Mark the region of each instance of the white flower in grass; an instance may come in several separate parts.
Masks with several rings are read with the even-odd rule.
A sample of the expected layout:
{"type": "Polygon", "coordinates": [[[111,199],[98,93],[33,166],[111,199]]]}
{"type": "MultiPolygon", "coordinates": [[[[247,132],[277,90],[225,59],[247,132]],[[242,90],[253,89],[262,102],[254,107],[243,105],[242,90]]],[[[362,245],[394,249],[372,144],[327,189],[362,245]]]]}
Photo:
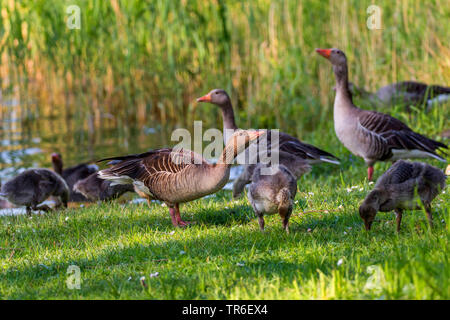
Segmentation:
{"type": "Polygon", "coordinates": [[[164,203],[161,204],[162,207],[166,207],[167,205],[164,203]]]}
{"type": "Polygon", "coordinates": [[[342,232],[345,234],[343,235],[347,235],[347,232],[346,231],[342,232]]]}
{"type": "Polygon", "coordinates": [[[154,272],[156,273],[151,273],[150,276],[150,278],[158,277],[159,276],[159,272],[154,272]]]}
{"type": "Polygon", "coordinates": [[[337,265],[338,266],[342,265],[344,261],[342,258],[338,260],[337,265]]]}
{"type": "Polygon", "coordinates": [[[246,266],[245,265],[245,263],[241,262],[236,263],[236,265],[240,267],[246,266]]]}
{"type": "Polygon", "coordinates": [[[178,253],[181,255],[187,254],[186,253],[186,252],[182,250],[178,253]]]}
{"type": "Polygon", "coordinates": [[[352,190],[351,188],[346,188],[346,190],[349,194],[352,190]]]}
{"type": "Polygon", "coordinates": [[[141,276],[140,279],[141,282],[145,281],[146,277],[145,279],[145,276],[141,276]]]}
{"type": "Polygon", "coordinates": [[[127,280],[128,281],[132,280],[132,279],[131,275],[127,280]]]}
{"type": "Polygon", "coordinates": [[[371,181],[370,180],[369,185],[373,185],[374,183],[375,182],[371,181]]]}
{"type": "Polygon", "coordinates": [[[343,209],[344,208],[343,205],[339,205],[338,209],[343,209]]]}
{"type": "Polygon", "coordinates": [[[308,227],[307,232],[312,232],[312,230],[313,229],[309,228],[308,227]]]}
{"type": "Polygon", "coordinates": [[[68,221],[69,219],[69,217],[67,215],[65,218],[65,221],[68,221]]]}

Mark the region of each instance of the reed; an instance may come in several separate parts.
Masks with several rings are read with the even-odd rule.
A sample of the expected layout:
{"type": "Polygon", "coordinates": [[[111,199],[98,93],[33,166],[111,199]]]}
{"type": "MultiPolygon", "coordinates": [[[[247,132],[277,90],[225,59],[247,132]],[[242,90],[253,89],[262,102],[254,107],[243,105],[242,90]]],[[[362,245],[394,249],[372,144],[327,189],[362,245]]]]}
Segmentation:
{"type": "Polygon", "coordinates": [[[371,91],[384,84],[400,80],[415,79],[426,82],[448,84],[450,80],[450,52],[447,39],[450,9],[446,0],[376,1],[382,10],[382,30],[369,30],[366,25],[368,15],[366,10],[372,1],[340,0],[319,1],[305,0],[268,1],[167,1],[163,0],[95,1],[1,0],[0,40],[1,46],[1,78],[10,78],[10,85],[19,87],[19,97],[36,97],[46,113],[54,113],[76,118],[85,126],[141,126],[151,121],[189,125],[195,119],[204,119],[209,126],[220,125],[220,116],[213,107],[195,108],[195,98],[213,88],[222,87],[231,92],[242,126],[278,127],[300,136],[315,129],[331,116],[334,80],[329,66],[316,56],[313,48],[333,46],[342,48],[349,55],[351,80],[371,91]],[[81,10],[81,30],[72,30],[66,27],[66,6],[77,4],[81,10]]]}

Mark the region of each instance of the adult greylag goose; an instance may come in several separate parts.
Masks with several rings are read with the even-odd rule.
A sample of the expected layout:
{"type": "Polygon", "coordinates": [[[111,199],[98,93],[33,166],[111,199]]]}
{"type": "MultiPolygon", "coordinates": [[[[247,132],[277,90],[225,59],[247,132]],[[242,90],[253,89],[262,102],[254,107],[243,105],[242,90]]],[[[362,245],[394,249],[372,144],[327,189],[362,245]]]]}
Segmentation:
{"type": "Polygon", "coordinates": [[[61,154],[57,153],[53,153],[51,156],[53,168],[53,170],[64,178],[68,185],[70,190],[70,202],[85,202],[89,200],[81,194],[73,191],[74,186],[78,181],[88,177],[90,175],[97,172],[100,168],[94,164],[88,164],[84,163],[64,169],[63,166],[63,162],[61,154]]]}
{"type": "Polygon", "coordinates": [[[62,205],[66,208],[69,197],[69,190],[67,184],[61,176],[50,170],[46,169],[28,169],[6,183],[1,187],[0,196],[6,198],[10,202],[18,206],[26,206],[27,214],[30,215],[32,210],[42,210],[47,211],[51,209],[45,205],[37,206],[51,196],[59,197],[60,201],[58,206],[62,205]]]}
{"type": "Polygon", "coordinates": [[[391,166],[377,181],[373,189],[367,196],[359,208],[360,217],[364,220],[366,230],[370,230],[373,221],[378,211],[387,212],[395,210],[397,218],[397,231],[400,231],[400,227],[403,210],[409,210],[420,209],[422,203],[425,209],[429,223],[432,224],[431,202],[445,187],[446,177],[442,170],[425,163],[417,162],[412,162],[400,160],[391,166]]]}
{"type": "Polygon", "coordinates": [[[99,161],[114,160],[122,161],[112,167],[99,172],[99,177],[111,181],[116,184],[133,184],[138,194],[146,196],[147,200],[160,200],[165,202],[169,208],[171,219],[174,226],[184,226],[189,224],[181,219],[179,208],[180,203],[188,202],[216,192],[223,188],[229,178],[231,164],[238,154],[245,150],[248,146],[265,132],[261,130],[238,130],[230,138],[217,162],[213,164],[206,161],[201,155],[185,149],[158,149],[141,154],[103,159],[99,161]]]}
{"type": "MultiPolygon", "coordinates": [[[[271,166],[268,164],[258,163],[254,169],[248,194],[249,201],[258,219],[260,230],[264,232],[264,215],[268,215],[278,213],[282,220],[283,227],[288,234],[289,232],[289,221],[293,208],[293,203],[297,190],[297,178],[285,165],[281,164],[277,166],[271,166]],[[264,169],[268,171],[263,172],[264,169]]],[[[303,173],[310,170],[310,166],[303,160],[303,165],[298,167],[302,168],[303,173]]]]}
{"type": "MultiPolygon", "coordinates": [[[[335,164],[339,164],[339,159],[333,155],[312,145],[301,142],[300,140],[284,132],[279,132],[279,142],[278,146],[279,150],[296,156],[312,164],[326,162],[335,164]]],[[[198,102],[208,102],[216,105],[221,109],[223,120],[224,139],[226,140],[229,134],[238,129],[235,120],[233,108],[230,97],[224,89],[214,89],[207,94],[197,99],[198,102]]],[[[254,166],[245,166],[244,171],[242,174],[251,177],[254,166]]],[[[238,189],[236,186],[233,187],[235,197],[242,193],[243,187],[246,185],[240,185],[238,189]]],[[[270,146],[272,131],[268,129],[267,138],[267,149],[270,150],[270,146]]],[[[243,177],[240,181],[245,181],[243,177]]]]}
{"type": "Polygon", "coordinates": [[[122,195],[127,192],[134,192],[134,186],[129,184],[121,185],[115,185],[110,181],[99,178],[97,172],[95,172],[86,178],[76,182],[73,188],[74,192],[80,193],[86,198],[91,201],[95,201],[99,200],[103,201],[107,201],[119,198],[122,195]]]}
{"type": "Polygon", "coordinates": [[[363,110],[354,105],[348,84],[348,69],[346,56],[341,50],[335,48],[331,49],[316,49],[317,53],[329,60],[332,64],[336,80],[336,94],[334,104],[334,124],[336,135],[346,148],[356,155],[363,158],[368,166],[368,178],[372,181],[373,171],[373,165],[378,161],[393,161],[406,158],[434,158],[443,162],[447,161],[435,152],[440,148],[448,148],[445,144],[428,138],[413,131],[406,125],[399,120],[386,114],[373,111],[363,110]]]}
{"type": "Polygon", "coordinates": [[[399,104],[408,106],[421,104],[425,102],[427,106],[430,105],[434,102],[440,103],[450,99],[450,87],[448,87],[437,85],[428,85],[424,83],[415,81],[403,81],[381,87],[374,94],[358,87],[352,83],[349,83],[349,88],[352,94],[358,95],[369,100],[378,106],[381,105],[388,105],[399,104]]]}

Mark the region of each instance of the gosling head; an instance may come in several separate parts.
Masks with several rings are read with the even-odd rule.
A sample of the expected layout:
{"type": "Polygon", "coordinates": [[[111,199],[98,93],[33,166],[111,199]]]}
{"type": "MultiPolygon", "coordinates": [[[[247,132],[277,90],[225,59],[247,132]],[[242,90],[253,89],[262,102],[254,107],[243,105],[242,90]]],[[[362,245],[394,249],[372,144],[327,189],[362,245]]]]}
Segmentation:
{"type": "Polygon", "coordinates": [[[365,228],[368,232],[370,230],[373,222],[378,211],[380,207],[380,203],[382,203],[384,198],[384,194],[382,190],[375,189],[371,192],[370,192],[361,205],[360,204],[359,211],[360,217],[364,220],[365,228]]]}
{"type": "Polygon", "coordinates": [[[197,99],[197,102],[206,102],[214,104],[220,107],[227,105],[230,103],[230,99],[226,91],[222,89],[213,89],[207,94],[197,99]]]}
{"type": "Polygon", "coordinates": [[[57,153],[52,153],[51,158],[54,170],[56,172],[59,174],[61,174],[62,173],[63,163],[61,154],[57,153]]]}

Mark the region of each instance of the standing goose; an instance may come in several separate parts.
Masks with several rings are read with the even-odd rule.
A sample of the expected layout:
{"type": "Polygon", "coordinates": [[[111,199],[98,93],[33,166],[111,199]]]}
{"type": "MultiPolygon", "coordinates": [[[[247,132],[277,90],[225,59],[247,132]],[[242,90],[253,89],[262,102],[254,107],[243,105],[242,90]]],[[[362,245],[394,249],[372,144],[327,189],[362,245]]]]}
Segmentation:
{"type": "Polygon", "coordinates": [[[70,191],[70,201],[75,202],[84,202],[89,200],[81,194],[73,191],[73,189],[75,184],[80,180],[86,178],[90,175],[97,172],[99,169],[97,165],[89,164],[81,164],[64,169],[63,168],[63,162],[61,154],[57,153],[53,153],[51,156],[53,168],[54,171],[63,177],[63,178],[67,183],[69,187],[70,191]]]}
{"type": "Polygon", "coordinates": [[[122,161],[112,167],[99,172],[99,177],[111,181],[116,184],[133,184],[138,194],[146,196],[148,201],[154,199],[163,201],[168,205],[173,226],[186,226],[189,222],[182,221],[178,204],[191,201],[216,192],[223,188],[229,178],[231,164],[238,154],[245,150],[249,144],[255,141],[265,131],[245,130],[238,130],[230,138],[217,162],[213,164],[206,161],[201,155],[185,149],[158,149],[141,154],[103,159],[99,161],[114,160],[122,161]]]}
{"type": "Polygon", "coordinates": [[[334,103],[334,124],[337,137],[344,145],[348,149],[355,155],[363,158],[368,166],[368,179],[372,181],[373,171],[373,165],[378,161],[393,161],[406,158],[433,158],[445,162],[443,158],[435,152],[440,148],[448,148],[444,144],[430,139],[415,132],[399,120],[386,114],[360,109],[353,104],[352,96],[349,90],[347,60],[345,55],[341,50],[334,48],[332,49],[316,49],[317,52],[332,63],[336,81],[336,95],[334,103]]]}
{"type": "Polygon", "coordinates": [[[438,103],[446,101],[450,98],[450,87],[435,85],[427,85],[427,84],[415,81],[403,81],[381,87],[374,93],[368,92],[350,82],[349,84],[349,88],[352,94],[357,94],[367,99],[377,106],[381,104],[385,106],[399,104],[408,106],[421,104],[425,102],[428,106],[433,104],[433,102],[438,102],[438,103]]]}
{"type": "Polygon", "coordinates": [[[415,81],[403,81],[399,82],[396,82],[380,88],[374,93],[368,92],[363,89],[357,87],[353,84],[350,84],[350,90],[356,93],[358,93],[371,99],[377,99],[386,105],[401,103],[402,104],[411,104],[416,105],[420,103],[427,102],[427,104],[431,104],[435,98],[437,101],[449,99],[450,95],[450,88],[437,85],[428,85],[424,83],[415,81]]]}
{"type": "MultiPolygon", "coordinates": [[[[336,164],[339,164],[339,159],[333,155],[314,146],[302,142],[296,138],[284,132],[279,132],[279,150],[293,155],[305,160],[311,164],[325,162],[336,164]]],[[[197,102],[208,102],[216,105],[221,109],[223,120],[224,139],[227,140],[227,133],[232,132],[238,128],[235,122],[233,107],[229,96],[225,90],[221,89],[214,89],[207,94],[197,99],[197,102]]],[[[242,175],[243,176],[252,177],[254,166],[246,166],[242,175]]],[[[240,185],[238,189],[235,185],[234,187],[233,196],[237,196],[242,193],[243,187],[246,185],[240,185]]],[[[271,135],[272,131],[269,129],[267,133],[268,149],[270,148],[271,135]]],[[[240,181],[244,181],[245,179],[241,177],[240,181]]]]}

